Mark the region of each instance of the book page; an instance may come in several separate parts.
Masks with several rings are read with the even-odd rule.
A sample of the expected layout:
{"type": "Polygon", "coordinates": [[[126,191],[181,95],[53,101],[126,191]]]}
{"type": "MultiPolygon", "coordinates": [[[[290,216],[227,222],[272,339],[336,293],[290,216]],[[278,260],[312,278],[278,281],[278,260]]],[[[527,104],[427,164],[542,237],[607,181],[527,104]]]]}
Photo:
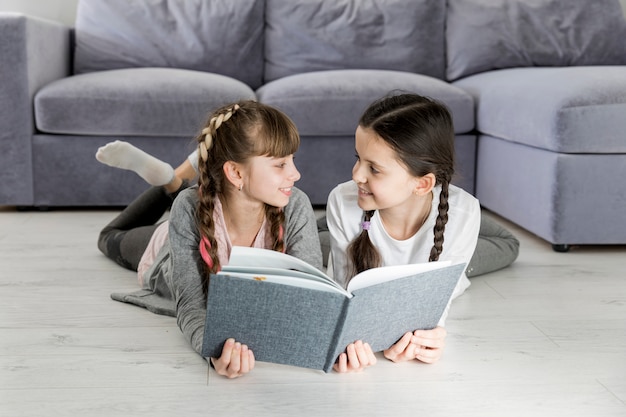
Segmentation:
{"type": "Polygon", "coordinates": [[[306,273],[332,281],[332,279],[316,268],[306,262],[288,254],[266,249],[237,246],[233,246],[230,256],[228,267],[235,269],[238,267],[268,267],[281,269],[298,271],[306,273]]]}
{"type": "Polygon", "coordinates": [[[376,268],[364,271],[358,274],[350,280],[347,287],[347,291],[351,293],[356,290],[378,284],[428,271],[430,271],[446,267],[451,265],[451,261],[436,261],[438,262],[419,263],[415,264],[387,266],[376,268]]]}
{"type": "MultiPolygon", "coordinates": [[[[349,298],[353,296],[345,290],[338,286],[333,286],[324,281],[313,280],[307,277],[306,278],[298,277],[291,275],[277,274],[267,274],[267,270],[263,271],[257,270],[248,273],[237,271],[225,271],[223,270],[215,274],[221,276],[229,276],[253,280],[263,282],[267,282],[322,291],[338,293],[349,298]]],[[[292,271],[290,272],[299,273],[296,271],[292,271]]]]}
{"type": "Polygon", "coordinates": [[[343,290],[343,287],[330,278],[318,276],[292,269],[284,269],[272,267],[242,266],[231,266],[227,265],[222,268],[222,272],[241,273],[246,273],[262,275],[277,275],[289,277],[305,279],[323,283],[326,285],[330,284],[332,286],[343,290]]]}
{"type": "Polygon", "coordinates": [[[317,282],[323,285],[332,287],[334,291],[349,297],[352,297],[342,286],[324,273],[311,265],[295,257],[279,252],[265,249],[235,246],[232,249],[228,265],[223,266],[222,271],[231,273],[236,276],[239,273],[262,275],[282,276],[290,279],[282,279],[281,282],[287,285],[302,286],[306,285],[290,281],[295,281],[308,280],[317,282]]]}

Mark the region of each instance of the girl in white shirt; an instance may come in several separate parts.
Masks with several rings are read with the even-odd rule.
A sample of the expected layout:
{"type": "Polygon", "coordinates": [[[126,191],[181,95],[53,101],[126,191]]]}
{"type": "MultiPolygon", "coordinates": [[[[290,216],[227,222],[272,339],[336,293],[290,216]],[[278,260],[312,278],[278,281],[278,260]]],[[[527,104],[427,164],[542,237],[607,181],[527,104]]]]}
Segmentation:
{"type": "MultiPolygon", "coordinates": [[[[327,218],[331,239],[331,255],[329,261],[329,271],[336,280],[345,284],[357,273],[380,266],[447,260],[454,263],[469,262],[476,247],[480,225],[480,208],[478,200],[463,190],[450,184],[454,171],[454,131],[451,115],[445,106],[431,99],[414,94],[402,94],[384,98],[372,104],[361,117],[355,136],[356,162],[352,171],[353,181],[339,185],[330,194],[327,206],[327,218]]],[[[385,357],[396,362],[416,359],[428,363],[436,362],[441,356],[446,334],[443,324],[446,314],[436,329],[408,332],[395,344],[383,352],[385,357]]],[[[369,345],[360,340],[347,347],[335,366],[338,371],[360,370],[375,363],[376,359],[369,345]]],[[[470,284],[464,273],[454,292],[453,297],[460,295],[470,284]]]]}

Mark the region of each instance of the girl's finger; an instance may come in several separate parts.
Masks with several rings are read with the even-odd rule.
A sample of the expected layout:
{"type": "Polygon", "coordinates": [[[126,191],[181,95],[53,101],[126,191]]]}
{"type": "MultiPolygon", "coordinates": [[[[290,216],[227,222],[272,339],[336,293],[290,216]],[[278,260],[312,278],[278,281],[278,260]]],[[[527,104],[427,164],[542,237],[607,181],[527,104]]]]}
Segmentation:
{"type": "Polygon", "coordinates": [[[236,342],[232,350],[230,357],[230,362],[228,368],[231,374],[235,373],[239,373],[241,366],[241,343],[236,342]]]}
{"type": "Polygon", "coordinates": [[[249,351],[247,345],[242,345],[241,347],[240,364],[240,368],[239,372],[243,374],[248,373],[250,369],[249,366],[249,351]]]}
{"type": "Polygon", "coordinates": [[[425,363],[433,363],[439,360],[441,356],[442,352],[440,349],[429,349],[423,346],[418,350],[417,350],[415,358],[425,363]]]}
{"type": "Polygon", "coordinates": [[[411,360],[411,359],[415,358],[419,350],[419,346],[413,343],[410,343],[406,350],[405,349],[404,355],[407,360],[411,360]]]}
{"type": "Polygon", "coordinates": [[[370,363],[369,356],[365,347],[365,345],[362,341],[358,341],[354,343],[355,347],[355,351],[356,355],[360,370],[361,369],[370,365],[370,363]]]}
{"type": "Polygon", "coordinates": [[[360,366],[357,355],[355,345],[353,342],[352,344],[348,345],[347,349],[346,349],[348,365],[351,369],[355,370],[359,368],[360,366]]]}
{"type": "Polygon", "coordinates": [[[371,348],[371,346],[367,343],[364,344],[364,349],[365,349],[369,365],[373,365],[376,364],[377,360],[375,355],[371,348]]]}
{"type": "Polygon", "coordinates": [[[227,339],[222,350],[222,354],[220,358],[219,359],[220,364],[227,368],[230,363],[233,349],[235,345],[235,340],[231,338],[227,339]]]}
{"type": "Polygon", "coordinates": [[[402,338],[388,349],[384,351],[384,356],[388,359],[394,361],[400,356],[404,354],[407,348],[410,344],[413,337],[412,332],[406,332],[402,337],[402,338]]]}
{"type": "Polygon", "coordinates": [[[411,343],[412,337],[412,336],[411,332],[408,332],[403,335],[401,339],[393,345],[391,349],[392,349],[397,353],[399,354],[405,351],[407,347],[411,343]]]}
{"type": "Polygon", "coordinates": [[[344,373],[347,372],[347,357],[346,353],[341,353],[335,365],[334,366],[336,371],[340,373],[344,373]]]}
{"type": "Polygon", "coordinates": [[[432,348],[443,348],[445,344],[445,338],[447,334],[444,328],[438,327],[431,330],[419,330],[415,331],[412,338],[412,342],[420,346],[424,346],[432,348]]]}

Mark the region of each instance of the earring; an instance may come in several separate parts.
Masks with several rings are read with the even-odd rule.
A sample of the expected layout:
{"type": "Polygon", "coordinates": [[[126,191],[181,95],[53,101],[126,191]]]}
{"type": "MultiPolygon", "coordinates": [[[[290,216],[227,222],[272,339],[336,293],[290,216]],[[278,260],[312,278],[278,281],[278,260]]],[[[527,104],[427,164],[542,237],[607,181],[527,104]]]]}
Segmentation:
{"type": "Polygon", "coordinates": [[[242,191],[243,187],[243,183],[241,183],[238,188],[239,191],[242,191]]]}

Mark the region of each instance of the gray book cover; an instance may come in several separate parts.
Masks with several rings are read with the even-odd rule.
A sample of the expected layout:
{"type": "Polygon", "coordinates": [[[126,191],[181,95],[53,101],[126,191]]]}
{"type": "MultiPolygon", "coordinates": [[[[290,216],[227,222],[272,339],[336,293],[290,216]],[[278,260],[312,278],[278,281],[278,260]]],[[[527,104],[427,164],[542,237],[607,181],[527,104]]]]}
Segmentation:
{"type": "Polygon", "coordinates": [[[330,371],[338,356],[349,343],[359,340],[369,343],[375,352],[387,349],[408,331],[435,328],[447,305],[466,264],[458,264],[397,279],[355,290],[352,299],[338,293],[237,277],[236,271],[225,275],[213,275],[210,280],[207,301],[207,313],[202,354],[206,357],[219,357],[226,338],[232,338],[248,346],[254,353],[256,360],[330,371]]]}

